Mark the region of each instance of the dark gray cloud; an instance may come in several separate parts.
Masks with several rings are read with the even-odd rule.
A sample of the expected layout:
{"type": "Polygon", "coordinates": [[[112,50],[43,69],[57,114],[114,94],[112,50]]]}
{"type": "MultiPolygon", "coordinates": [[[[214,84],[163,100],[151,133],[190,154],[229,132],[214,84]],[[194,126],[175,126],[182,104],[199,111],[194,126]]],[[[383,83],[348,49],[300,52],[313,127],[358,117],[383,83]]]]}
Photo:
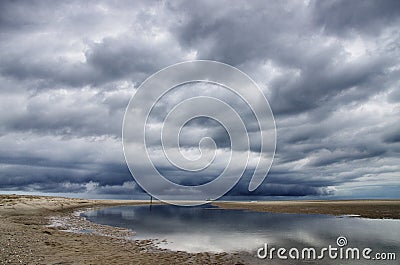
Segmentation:
{"type": "Polygon", "coordinates": [[[383,141],[386,143],[399,143],[400,141],[400,130],[395,130],[397,131],[393,131],[388,133],[383,136],[383,141]]]}
{"type": "Polygon", "coordinates": [[[315,19],[318,24],[322,24],[326,31],[332,33],[339,35],[348,34],[356,34],[360,33],[372,35],[379,34],[383,31],[386,30],[389,25],[396,25],[399,21],[400,4],[397,0],[368,1],[368,2],[360,0],[352,1],[339,0],[330,2],[320,1],[315,1],[314,6],[315,10],[313,14],[315,19]]]}
{"type": "MultiPolygon", "coordinates": [[[[249,3],[236,1],[176,1],[172,2],[124,1],[115,2],[45,1],[24,2],[16,1],[1,1],[0,9],[0,190],[51,192],[124,195],[144,193],[132,180],[124,160],[121,141],[121,129],[124,112],[129,99],[141,82],[151,74],[171,64],[190,59],[210,59],[232,64],[250,75],[264,91],[275,114],[278,140],[275,159],[270,174],[260,188],[250,193],[247,189],[253,164],[249,168],[244,177],[228,195],[235,196],[340,196],[376,197],[394,194],[393,187],[399,186],[400,154],[398,118],[400,110],[399,78],[400,64],[400,33],[397,26],[400,21],[400,5],[398,1],[253,1],[249,3]]],[[[160,155],[157,141],[150,142],[158,169],[177,182],[193,185],[212,180],[223,168],[230,144],[226,131],[214,122],[199,118],[189,123],[182,132],[181,143],[183,147],[197,146],[198,140],[207,135],[213,137],[220,153],[215,165],[206,172],[187,175],[171,165],[160,155]]],[[[189,96],[206,94],[222,98],[238,109],[250,132],[255,133],[259,129],[250,111],[228,93],[208,87],[190,87],[167,96],[153,112],[151,119],[156,129],[170,107],[189,96]]],[[[258,153],[256,138],[251,144],[254,154],[258,153]]]]}

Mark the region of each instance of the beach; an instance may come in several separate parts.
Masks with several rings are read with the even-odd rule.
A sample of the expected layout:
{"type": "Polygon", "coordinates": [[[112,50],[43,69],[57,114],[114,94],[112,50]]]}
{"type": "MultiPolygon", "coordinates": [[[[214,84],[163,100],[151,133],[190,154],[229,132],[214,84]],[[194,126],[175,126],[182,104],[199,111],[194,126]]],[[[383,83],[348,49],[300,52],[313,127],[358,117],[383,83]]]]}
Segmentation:
{"type": "MultiPolygon", "coordinates": [[[[134,231],[120,228],[91,223],[79,216],[79,212],[97,208],[127,205],[147,205],[149,201],[103,200],[92,200],[55,197],[8,195],[0,195],[0,228],[2,232],[0,236],[1,253],[0,258],[1,264],[244,264],[240,254],[222,253],[188,253],[181,251],[160,250],[152,240],[134,240],[134,231]]],[[[214,205],[224,209],[238,209],[284,213],[324,214],[339,215],[351,215],[372,218],[400,218],[400,200],[369,200],[367,201],[289,201],[267,202],[213,202],[214,205]]]]}
{"type": "Polygon", "coordinates": [[[80,219],[73,213],[79,210],[102,207],[126,205],[138,205],[149,204],[144,201],[92,200],[52,197],[5,195],[0,195],[0,232],[0,264],[7,264],[241,264],[240,257],[225,253],[214,254],[210,253],[203,253],[191,254],[183,252],[176,252],[157,249],[151,240],[129,240],[130,232],[126,230],[113,227],[91,224],[80,219]],[[74,233],[63,229],[74,230],[73,226],[80,226],[74,229],[78,232],[80,228],[89,229],[98,232],[92,233],[74,233]],[[54,221],[62,222],[59,227],[54,221]]]}

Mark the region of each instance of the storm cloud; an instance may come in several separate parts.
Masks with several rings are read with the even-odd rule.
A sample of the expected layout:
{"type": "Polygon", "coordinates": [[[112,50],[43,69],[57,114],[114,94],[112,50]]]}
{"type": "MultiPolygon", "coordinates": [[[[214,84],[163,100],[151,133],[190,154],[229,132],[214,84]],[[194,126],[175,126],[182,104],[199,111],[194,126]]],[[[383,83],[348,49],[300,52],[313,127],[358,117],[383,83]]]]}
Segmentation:
{"type": "MultiPolygon", "coordinates": [[[[98,1],[94,2],[68,1],[1,1],[0,9],[0,191],[27,191],[32,192],[102,194],[111,196],[144,195],[143,190],[133,181],[124,159],[121,135],[122,121],[127,104],[141,82],[160,69],[185,60],[204,59],[220,61],[237,67],[256,81],[268,99],[275,117],[277,129],[277,146],[274,163],[267,178],[257,190],[249,192],[247,188],[253,166],[227,195],[254,197],[263,196],[328,197],[398,197],[400,162],[400,34],[400,5],[398,1],[377,1],[195,1],[98,1]]],[[[198,140],[207,135],[214,138],[221,158],[228,154],[229,138],[224,130],[214,122],[199,119],[192,122],[182,131],[182,146],[197,146],[198,140]]],[[[207,173],[186,176],[179,170],[154,154],[159,170],[175,181],[190,185],[207,182],[223,169],[222,159],[207,173]]],[[[152,119],[157,124],[170,104],[181,101],[187,94],[177,92],[170,95],[153,114],[152,119]]],[[[238,103],[226,93],[193,87],[185,92],[191,95],[209,94],[218,95],[234,105],[238,103]]],[[[256,130],[254,120],[246,108],[239,109],[251,130],[256,130]]],[[[155,149],[159,143],[153,141],[152,145],[155,149]]],[[[251,150],[257,155],[257,147],[251,150]]]]}

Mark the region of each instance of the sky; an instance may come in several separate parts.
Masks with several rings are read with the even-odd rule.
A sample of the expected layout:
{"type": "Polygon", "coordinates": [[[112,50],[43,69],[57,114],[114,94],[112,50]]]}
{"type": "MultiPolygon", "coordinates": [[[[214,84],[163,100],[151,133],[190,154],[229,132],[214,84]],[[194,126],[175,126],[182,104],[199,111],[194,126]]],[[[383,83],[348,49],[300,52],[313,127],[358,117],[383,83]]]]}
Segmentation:
{"type": "MultiPolygon", "coordinates": [[[[236,199],[363,198],[399,198],[400,174],[400,8],[400,1],[353,1],[64,1],[0,1],[0,191],[15,193],[58,194],[98,198],[134,198],[146,196],[144,192],[131,176],[125,161],[122,145],[122,123],[129,100],[143,81],[154,73],[172,64],[195,59],[219,61],[233,66],[247,74],[257,83],[268,100],[275,118],[277,139],[275,157],[268,176],[254,192],[248,189],[252,164],[226,198],[236,199]]],[[[200,118],[187,125],[182,132],[182,144],[192,148],[204,136],[212,136],[222,159],[229,145],[229,138],[221,126],[212,121],[200,118]]],[[[179,103],[183,98],[202,94],[217,95],[234,105],[237,100],[222,87],[204,84],[194,84],[166,96],[159,109],[155,109],[152,118],[156,125],[163,116],[163,107],[179,103]]],[[[218,162],[210,171],[184,177],[176,167],[169,165],[155,153],[154,160],[161,173],[177,181],[191,186],[209,181],[224,168],[218,162]]],[[[251,124],[251,117],[243,106],[237,109],[251,124]]],[[[260,152],[255,148],[252,153],[260,152]]]]}

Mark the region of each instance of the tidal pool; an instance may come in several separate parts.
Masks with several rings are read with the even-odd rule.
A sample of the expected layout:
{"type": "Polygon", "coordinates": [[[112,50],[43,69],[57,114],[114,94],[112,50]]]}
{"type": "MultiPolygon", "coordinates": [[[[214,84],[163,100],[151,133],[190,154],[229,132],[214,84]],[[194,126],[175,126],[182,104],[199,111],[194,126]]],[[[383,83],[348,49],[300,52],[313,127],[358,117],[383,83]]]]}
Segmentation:
{"type": "MultiPolygon", "coordinates": [[[[341,236],[347,239],[347,247],[370,248],[375,252],[394,252],[398,263],[400,246],[400,221],[387,219],[370,219],[346,216],[341,217],[324,215],[290,214],[255,212],[243,210],[226,210],[207,205],[199,207],[181,207],[169,205],[153,205],[152,207],[146,206],[127,206],[106,208],[86,212],[81,214],[89,220],[96,223],[132,229],[136,232],[135,239],[158,239],[158,247],[176,251],[179,250],[193,253],[200,252],[247,252],[255,256],[258,249],[267,243],[269,247],[299,248],[310,247],[320,249],[329,245],[337,247],[337,238],[341,236]]],[[[352,264],[357,263],[344,260],[342,264],[352,264]]],[[[378,264],[389,264],[389,261],[379,261],[378,264]]],[[[377,264],[373,260],[370,264],[377,264]]],[[[265,265],[268,260],[264,260],[265,265]]]]}

